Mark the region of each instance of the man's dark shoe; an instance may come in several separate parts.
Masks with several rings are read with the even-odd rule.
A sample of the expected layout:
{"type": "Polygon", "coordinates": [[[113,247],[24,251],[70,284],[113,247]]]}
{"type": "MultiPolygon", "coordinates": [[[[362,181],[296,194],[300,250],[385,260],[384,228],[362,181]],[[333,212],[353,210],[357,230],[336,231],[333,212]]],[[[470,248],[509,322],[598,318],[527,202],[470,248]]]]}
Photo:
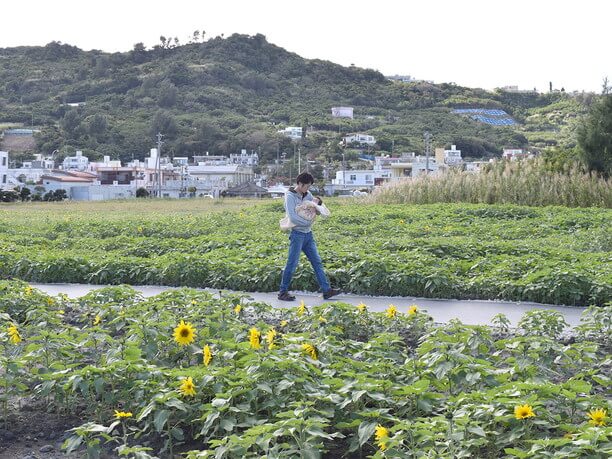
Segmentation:
{"type": "Polygon", "coordinates": [[[281,293],[280,291],[277,297],[279,300],[286,301],[293,301],[295,300],[295,296],[291,295],[286,291],[282,291],[281,293]]]}
{"type": "Polygon", "coordinates": [[[323,294],[323,298],[325,299],[329,299],[333,297],[334,296],[338,295],[342,292],[338,289],[334,289],[332,288],[323,294]]]}

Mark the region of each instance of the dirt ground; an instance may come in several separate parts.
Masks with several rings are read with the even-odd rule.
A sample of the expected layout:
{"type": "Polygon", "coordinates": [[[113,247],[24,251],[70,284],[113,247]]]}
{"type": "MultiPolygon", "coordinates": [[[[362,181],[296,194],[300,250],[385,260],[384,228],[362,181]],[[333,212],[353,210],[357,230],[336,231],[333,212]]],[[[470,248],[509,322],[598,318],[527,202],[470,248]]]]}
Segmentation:
{"type": "Polygon", "coordinates": [[[83,452],[65,455],[61,449],[62,442],[69,436],[68,429],[80,425],[82,421],[74,417],[58,415],[54,413],[49,413],[39,404],[24,402],[20,408],[12,406],[6,423],[0,417],[0,459],[75,459],[83,457],[83,452]]]}

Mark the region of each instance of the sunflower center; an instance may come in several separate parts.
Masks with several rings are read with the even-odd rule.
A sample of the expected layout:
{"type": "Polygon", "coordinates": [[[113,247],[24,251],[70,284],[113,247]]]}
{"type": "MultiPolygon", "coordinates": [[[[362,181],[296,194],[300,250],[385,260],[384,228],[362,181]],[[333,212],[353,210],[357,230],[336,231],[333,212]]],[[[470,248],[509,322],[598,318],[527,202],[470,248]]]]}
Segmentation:
{"type": "Polygon", "coordinates": [[[181,336],[184,337],[188,337],[189,335],[189,331],[190,330],[185,329],[181,330],[181,336]]]}

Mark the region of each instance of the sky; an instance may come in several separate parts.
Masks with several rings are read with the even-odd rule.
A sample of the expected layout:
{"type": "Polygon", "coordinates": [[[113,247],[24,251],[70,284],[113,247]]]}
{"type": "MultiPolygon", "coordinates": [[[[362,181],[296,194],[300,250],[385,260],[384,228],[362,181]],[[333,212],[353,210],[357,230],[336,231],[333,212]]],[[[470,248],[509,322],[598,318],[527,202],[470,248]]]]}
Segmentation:
{"type": "Polygon", "coordinates": [[[551,81],[554,89],[600,92],[604,77],[612,78],[611,38],[609,24],[612,13],[612,0],[416,0],[308,0],[299,2],[282,0],[145,0],[108,0],[100,1],[54,0],[23,0],[3,3],[1,7],[0,48],[30,45],[43,45],[55,40],[87,50],[96,49],[109,52],[128,51],[140,41],[148,48],[160,43],[159,36],[178,37],[181,43],[187,43],[195,30],[206,31],[206,38],[232,34],[265,35],[268,41],[306,58],[327,60],[346,66],[351,65],[378,70],[386,75],[409,75],[414,78],[488,89],[510,85],[547,92],[551,81]]]}

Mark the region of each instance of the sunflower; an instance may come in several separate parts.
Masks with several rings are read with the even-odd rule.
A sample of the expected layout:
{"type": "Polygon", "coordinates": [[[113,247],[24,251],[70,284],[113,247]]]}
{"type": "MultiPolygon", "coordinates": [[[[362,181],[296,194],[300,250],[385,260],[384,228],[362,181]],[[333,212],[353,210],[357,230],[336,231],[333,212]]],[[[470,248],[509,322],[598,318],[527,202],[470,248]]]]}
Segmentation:
{"type": "Polygon", "coordinates": [[[26,289],[25,287],[24,292],[26,296],[30,296],[31,295],[33,290],[31,286],[26,286],[26,289]]]}
{"type": "Polygon", "coordinates": [[[126,412],[120,411],[115,410],[115,418],[119,419],[124,418],[128,418],[133,416],[134,415],[130,412],[126,412]]]}
{"type": "Polygon", "coordinates": [[[250,329],[249,334],[249,340],[250,344],[253,349],[259,349],[261,346],[261,334],[259,330],[254,327],[250,329]]]}
{"type": "Polygon", "coordinates": [[[179,324],[174,330],[174,339],[178,344],[183,346],[189,344],[194,341],[196,331],[190,322],[185,323],[182,319],[179,324]]]}
{"type": "Polygon", "coordinates": [[[302,344],[302,348],[305,353],[309,354],[310,357],[314,360],[318,360],[318,350],[315,345],[308,343],[304,343],[306,344],[302,344]]]}
{"type": "Polygon", "coordinates": [[[180,387],[180,390],[184,396],[193,396],[196,394],[195,385],[191,377],[187,377],[187,378],[183,380],[180,387]]]}
{"type": "Polygon", "coordinates": [[[397,311],[396,305],[390,304],[386,311],[386,315],[388,318],[392,318],[396,317],[397,311]]]}
{"type": "Polygon", "coordinates": [[[318,321],[321,323],[327,323],[327,319],[321,315],[320,317],[319,315],[318,321]]]}
{"type": "Polygon", "coordinates": [[[96,315],[94,319],[93,324],[95,326],[99,325],[101,322],[101,317],[98,315],[96,315]]]}
{"type": "Polygon", "coordinates": [[[241,313],[242,307],[239,303],[238,305],[236,305],[233,309],[234,313],[237,315],[239,315],[241,313]]]}
{"type": "Polygon", "coordinates": [[[516,419],[520,420],[535,416],[535,414],[532,408],[532,406],[531,406],[527,404],[523,405],[517,405],[514,409],[514,414],[516,419]]]}
{"type": "Polygon", "coordinates": [[[363,313],[367,311],[367,306],[363,303],[361,303],[357,305],[357,310],[360,312],[358,313],[363,313]]]}
{"type": "Polygon", "coordinates": [[[418,311],[418,306],[415,304],[411,305],[410,305],[408,309],[408,315],[412,315],[417,313],[418,311]]]}
{"type": "Polygon", "coordinates": [[[594,426],[606,426],[607,411],[603,409],[593,409],[586,414],[590,418],[588,422],[594,426]]]}
{"type": "Polygon", "coordinates": [[[209,345],[208,344],[204,346],[203,351],[203,362],[205,366],[209,366],[213,359],[213,355],[209,345]]]}
{"type": "Polygon", "coordinates": [[[16,325],[12,324],[8,327],[8,331],[9,339],[11,343],[16,344],[21,343],[22,339],[16,325]]]}
{"type": "Polygon", "coordinates": [[[300,303],[300,304],[297,309],[297,314],[299,318],[307,312],[307,310],[306,306],[303,300],[300,303]]]}
{"type": "Polygon", "coordinates": [[[375,431],[375,438],[378,445],[381,451],[385,451],[387,447],[387,442],[389,438],[389,433],[388,429],[379,424],[379,425],[376,426],[375,431]]]}
{"type": "Polygon", "coordinates": [[[286,320],[282,320],[279,325],[282,328],[286,327],[288,325],[288,321],[286,320]]]}
{"type": "Polygon", "coordinates": [[[278,334],[275,329],[271,328],[267,333],[265,337],[265,339],[268,345],[268,349],[273,349],[277,347],[276,340],[278,334]]]}

